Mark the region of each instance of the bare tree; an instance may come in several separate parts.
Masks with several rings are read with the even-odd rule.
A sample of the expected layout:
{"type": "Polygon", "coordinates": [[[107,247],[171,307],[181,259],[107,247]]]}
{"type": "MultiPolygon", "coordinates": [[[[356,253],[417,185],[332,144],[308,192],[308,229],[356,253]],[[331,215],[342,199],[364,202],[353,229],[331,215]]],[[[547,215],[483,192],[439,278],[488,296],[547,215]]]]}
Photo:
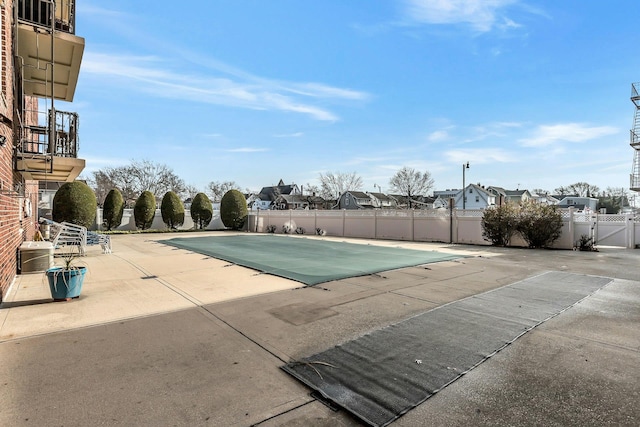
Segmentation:
{"type": "Polygon", "coordinates": [[[434,181],[431,176],[430,172],[426,171],[422,173],[410,167],[403,167],[390,179],[389,184],[390,190],[407,197],[409,208],[412,208],[413,197],[423,195],[433,187],[434,181]]]}
{"type": "Polygon", "coordinates": [[[220,202],[222,198],[226,192],[232,189],[238,189],[238,185],[233,181],[223,181],[225,182],[212,181],[208,185],[209,194],[213,202],[220,202]]]}
{"type": "Polygon", "coordinates": [[[188,199],[189,198],[193,199],[200,191],[197,187],[197,186],[190,184],[186,185],[183,194],[179,195],[184,199],[188,199]]]}
{"type": "Polygon", "coordinates": [[[362,178],[355,173],[342,173],[340,172],[336,173],[329,172],[319,174],[319,180],[321,185],[320,190],[321,196],[328,199],[336,199],[340,197],[340,195],[349,190],[359,190],[362,188],[363,184],[362,178]]]}
{"type": "Polygon", "coordinates": [[[304,187],[304,191],[305,195],[320,195],[321,193],[320,187],[307,183],[304,187]]]}
{"type": "Polygon", "coordinates": [[[624,207],[629,205],[629,192],[625,188],[621,187],[608,187],[599,198],[599,208],[605,207],[608,213],[619,213],[624,207]]]}
{"type": "Polygon", "coordinates": [[[127,204],[131,205],[143,191],[149,190],[157,197],[161,197],[168,191],[173,191],[178,194],[184,193],[186,186],[183,180],[175,174],[171,168],[166,165],[152,162],[148,160],[134,161],[129,165],[116,167],[109,167],[93,172],[93,178],[89,180],[95,191],[99,202],[103,201],[105,196],[111,189],[116,188],[120,190],[127,204]]]}
{"type": "Polygon", "coordinates": [[[565,187],[560,187],[554,190],[556,194],[563,195],[568,195],[572,194],[581,197],[596,197],[600,190],[598,186],[589,184],[585,182],[579,182],[572,184],[565,187]]]}

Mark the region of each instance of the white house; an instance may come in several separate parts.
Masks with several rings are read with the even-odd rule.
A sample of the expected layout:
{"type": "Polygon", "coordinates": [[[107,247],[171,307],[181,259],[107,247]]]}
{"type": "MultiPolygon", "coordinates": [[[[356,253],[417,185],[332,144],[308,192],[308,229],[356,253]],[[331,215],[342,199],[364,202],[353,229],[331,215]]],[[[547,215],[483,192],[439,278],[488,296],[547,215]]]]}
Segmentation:
{"type": "Polygon", "coordinates": [[[470,184],[465,188],[464,195],[465,199],[463,204],[463,196],[462,192],[458,192],[455,197],[455,208],[458,209],[469,209],[484,209],[496,205],[496,196],[477,184],[470,184]]]}
{"type": "Polygon", "coordinates": [[[448,189],[441,191],[434,191],[434,196],[435,200],[433,202],[433,208],[438,209],[445,208],[449,208],[449,198],[455,198],[457,194],[459,194],[461,190],[457,189],[448,189]]]}
{"type": "Polygon", "coordinates": [[[368,193],[373,201],[374,205],[379,208],[388,209],[397,208],[398,204],[396,199],[394,198],[379,192],[372,192],[368,193]]]}

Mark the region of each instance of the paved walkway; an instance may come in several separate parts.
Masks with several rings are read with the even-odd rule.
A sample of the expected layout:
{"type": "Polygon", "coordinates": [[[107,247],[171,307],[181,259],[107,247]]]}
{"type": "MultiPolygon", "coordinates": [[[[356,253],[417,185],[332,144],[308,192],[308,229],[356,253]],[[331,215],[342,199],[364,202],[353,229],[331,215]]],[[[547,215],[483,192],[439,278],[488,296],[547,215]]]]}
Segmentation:
{"type": "Polygon", "coordinates": [[[113,255],[103,255],[95,247],[80,261],[90,269],[79,301],[52,303],[43,274],[19,275],[0,310],[0,425],[24,426],[73,425],[174,425],[349,426],[359,424],[343,410],[335,412],[310,395],[308,389],[279,369],[286,361],[297,360],[434,307],[548,271],[565,271],[616,278],[609,286],[530,333],[395,422],[394,426],[456,425],[637,425],[640,418],[640,290],[640,251],[607,248],[597,252],[552,251],[379,241],[356,242],[469,254],[470,258],[331,282],[308,288],[287,279],[274,277],[158,243],[165,235],[113,236],[113,255]]]}

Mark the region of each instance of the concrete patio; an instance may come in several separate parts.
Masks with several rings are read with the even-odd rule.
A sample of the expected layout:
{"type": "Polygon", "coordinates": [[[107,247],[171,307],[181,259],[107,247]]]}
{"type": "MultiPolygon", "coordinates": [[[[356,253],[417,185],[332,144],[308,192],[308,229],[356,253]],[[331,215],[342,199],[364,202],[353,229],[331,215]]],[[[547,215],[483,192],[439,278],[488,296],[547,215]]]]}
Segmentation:
{"type": "MultiPolygon", "coordinates": [[[[103,255],[97,246],[79,261],[89,269],[81,298],[70,302],[53,303],[43,274],[19,275],[0,308],[0,425],[25,426],[74,425],[349,426],[361,424],[343,410],[334,411],[310,394],[310,390],[278,368],[285,363],[308,356],[432,308],[548,271],[563,271],[614,278],[613,282],[575,306],[538,327],[395,422],[393,426],[460,425],[638,425],[640,417],[640,251],[605,247],[598,252],[520,249],[388,241],[348,241],[471,255],[467,258],[330,282],[312,287],[157,243],[171,234],[112,235],[113,255],[103,255]]],[[[209,232],[184,234],[180,237],[218,234],[209,232]]]]}

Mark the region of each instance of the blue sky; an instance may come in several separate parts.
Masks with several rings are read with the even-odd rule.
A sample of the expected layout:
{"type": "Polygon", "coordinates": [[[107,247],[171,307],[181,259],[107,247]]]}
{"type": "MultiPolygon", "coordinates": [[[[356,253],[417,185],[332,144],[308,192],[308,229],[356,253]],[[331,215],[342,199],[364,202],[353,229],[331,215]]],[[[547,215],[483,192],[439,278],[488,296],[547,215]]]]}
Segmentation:
{"type": "Polygon", "coordinates": [[[631,82],[640,81],[637,27],[640,2],[580,0],[268,0],[192,0],[184,2],[157,0],[78,1],[76,33],[87,40],[74,104],[57,103],[57,108],[80,113],[81,156],[88,161],[84,176],[97,169],[145,159],[169,165],[183,180],[203,190],[209,181],[236,181],[242,189],[256,189],[279,182],[317,185],[320,172],[355,172],[363,178],[365,190],[374,191],[374,183],[386,191],[390,177],[404,166],[431,171],[436,189],[461,188],[463,163],[470,161],[466,181],[508,188],[548,189],[583,181],[601,187],[628,187],[633,157],[628,136],[634,109],[629,99],[631,82]]]}

